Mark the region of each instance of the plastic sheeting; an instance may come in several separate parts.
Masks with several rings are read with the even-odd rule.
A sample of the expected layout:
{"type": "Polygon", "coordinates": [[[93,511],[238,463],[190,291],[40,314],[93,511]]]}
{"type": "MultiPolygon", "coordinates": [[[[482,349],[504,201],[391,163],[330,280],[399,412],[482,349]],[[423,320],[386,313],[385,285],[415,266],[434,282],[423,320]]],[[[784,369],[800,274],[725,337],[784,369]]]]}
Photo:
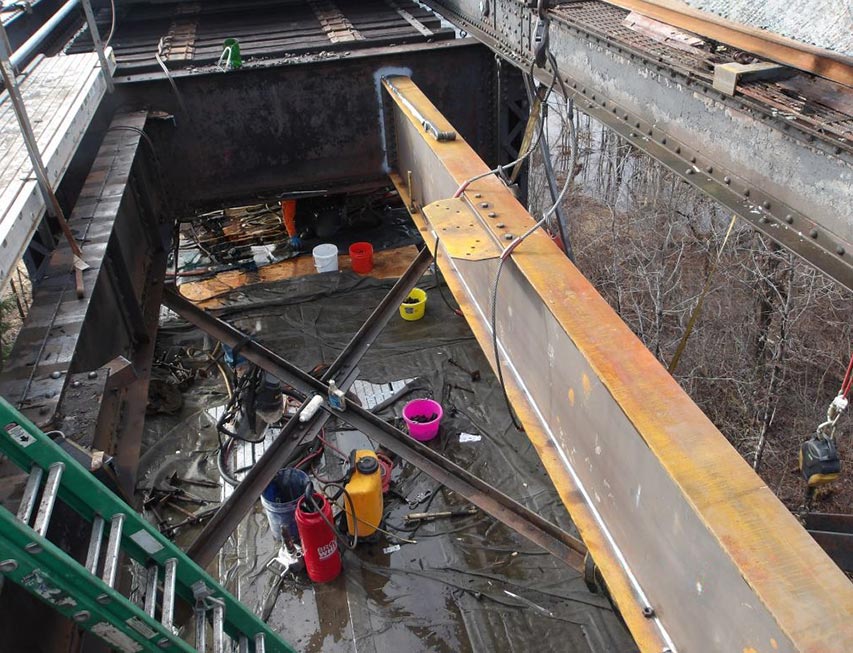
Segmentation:
{"type": "MultiPolygon", "coordinates": [[[[636,651],[636,646],[606,599],[588,591],[577,573],[484,514],[431,522],[399,534],[415,544],[381,533],[344,555],[344,574],[332,584],[312,586],[303,574],[278,576],[264,566],[278,551],[259,508],[245,520],[221,556],[220,569],[231,591],[269,620],[299,651],[561,651],[606,653],[636,651]]],[[[381,412],[387,419],[399,419],[403,404],[411,398],[430,396],[443,404],[446,415],[439,438],[430,443],[446,455],[542,515],[571,530],[573,526],[527,437],[513,428],[499,386],[466,323],[444,304],[430,276],[418,286],[428,291],[427,315],[417,323],[394,318],[363,359],[360,378],[375,383],[416,377],[418,389],[381,412]],[[451,358],[468,370],[480,369],[482,380],[473,383],[467,373],[448,363],[451,358]],[[460,433],[480,435],[480,441],[460,442],[460,433]]],[[[333,360],[392,284],[342,273],[313,276],[278,284],[245,289],[231,295],[221,315],[238,326],[253,331],[261,342],[305,368],[333,360]]],[[[151,419],[146,426],[153,452],[181,451],[180,455],[145,455],[145,476],[151,483],[171,472],[177,458],[194,473],[217,477],[211,451],[217,443],[206,412],[225,401],[215,378],[190,389],[182,414],[151,419]]],[[[431,511],[468,505],[411,465],[398,460],[393,476],[392,494],[386,495],[386,526],[389,531],[404,527],[404,516],[412,511],[404,501],[428,490],[433,494],[415,510],[431,511]]],[[[165,343],[202,346],[200,332],[176,322],[164,325],[160,337],[165,343]]],[[[337,423],[326,433],[345,449],[353,434],[337,423]]],[[[342,468],[327,452],[322,473],[332,477],[342,468]]],[[[192,534],[184,533],[180,541],[191,541],[192,534]]]]}

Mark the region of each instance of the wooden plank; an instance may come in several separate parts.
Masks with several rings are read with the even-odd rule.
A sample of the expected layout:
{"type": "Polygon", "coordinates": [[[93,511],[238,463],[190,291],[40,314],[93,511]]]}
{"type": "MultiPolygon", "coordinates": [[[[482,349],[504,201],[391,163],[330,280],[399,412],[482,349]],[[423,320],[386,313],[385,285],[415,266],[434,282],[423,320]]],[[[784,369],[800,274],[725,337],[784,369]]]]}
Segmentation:
{"type": "MultiPolygon", "coordinates": [[[[106,90],[106,82],[95,53],[45,58],[30,69],[23,83],[28,111],[50,182],[55,186],[62,178],[106,90]]],[[[3,167],[0,173],[0,287],[5,283],[7,276],[25,250],[45,210],[44,201],[38,189],[16,120],[4,102],[0,101],[0,133],[4,137],[0,146],[3,167]]]]}
{"type": "MultiPolygon", "coordinates": [[[[205,309],[217,308],[225,305],[222,296],[238,288],[261,283],[267,283],[316,274],[312,255],[307,255],[260,267],[257,271],[234,270],[220,273],[209,279],[185,283],[180,286],[181,294],[205,309]]],[[[381,279],[400,277],[417,255],[418,249],[411,245],[374,252],[374,268],[368,276],[381,279]]],[[[350,257],[343,253],[339,258],[339,270],[346,271],[351,269],[350,257]]]]}

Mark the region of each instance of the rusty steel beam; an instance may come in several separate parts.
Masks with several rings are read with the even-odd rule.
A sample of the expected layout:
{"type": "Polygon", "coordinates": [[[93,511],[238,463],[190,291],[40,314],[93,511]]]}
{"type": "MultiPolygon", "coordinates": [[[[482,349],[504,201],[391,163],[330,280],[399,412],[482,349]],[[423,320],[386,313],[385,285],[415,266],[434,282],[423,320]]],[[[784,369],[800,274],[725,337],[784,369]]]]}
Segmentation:
{"type": "MultiPolygon", "coordinates": [[[[781,111],[753,91],[730,97],[714,88],[712,76],[689,60],[663,56],[624,34],[621,9],[603,2],[559,3],[547,12],[549,43],[563,83],[555,88],[575,101],[575,107],[616,132],[622,139],[667,167],[670,171],[833,279],[853,291],[853,221],[848,210],[853,169],[853,141],[809,122],[802,113],[781,111]]],[[[427,4],[494,50],[498,56],[523,70],[530,70],[536,45],[537,11],[515,0],[426,0],[427,4]]],[[[535,67],[534,74],[541,83],[551,83],[553,70],[535,67]]]]}
{"type": "Polygon", "coordinates": [[[853,87],[853,60],[848,56],[804,43],[767,31],[740,24],[694,8],[678,0],[605,0],[608,4],[639,13],[672,26],[689,31],[703,37],[715,40],[740,50],[853,87]]]}
{"type": "MultiPolygon", "coordinates": [[[[686,394],[544,232],[535,232],[506,259],[498,287],[495,317],[498,346],[509,397],[602,574],[622,616],[643,651],[831,652],[853,650],[853,586],[686,394]]],[[[399,93],[387,94],[385,108],[389,147],[394,153],[392,178],[419,226],[475,334],[494,367],[491,297],[500,255],[513,239],[534,224],[529,214],[495,175],[473,182],[458,199],[450,199],[465,181],[489,169],[462,138],[441,143],[426,133],[408,106],[445,131],[453,128],[408,78],[388,78],[399,93]]]]}

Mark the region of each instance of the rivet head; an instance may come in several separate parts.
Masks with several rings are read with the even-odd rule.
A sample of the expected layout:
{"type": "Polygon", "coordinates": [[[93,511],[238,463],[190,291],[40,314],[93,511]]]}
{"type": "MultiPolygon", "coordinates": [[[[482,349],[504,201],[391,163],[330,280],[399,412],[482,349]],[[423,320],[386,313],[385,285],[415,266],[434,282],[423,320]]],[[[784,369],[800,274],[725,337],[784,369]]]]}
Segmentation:
{"type": "Polygon", "coordinates": [[[169,645],[169,640],[165,638],[161,638],[157,643],[160,648],[167,648],[169,645]]]}
{"type": "Polygon", "coordinates": [[[815,239],[818,237],[818,230],[815,228],[814,228],[810,230],[810,236],[815,239]]]}
{"type": "Polygon", "coordinates": [[[693,168],[689,168],[685,170],[685,174],[687,175],[691,175],[695,172],[693,168]]]}
{"type": "Polygon", "coordinates": [[[682,153],[681,152],[681,150],[680,146],[677,146],[675,149],[675,153],[678,154],[682,153]]]}
{"type": "Polygon", "coordinates": [[[87,376],[88,376],[89,379],[96,379],[98,375],[97,371],[90,371],[87,376]]]}
{"type": "Polygon", "coordinates": [[[743,194],[745,197],[749,197],[751,192],[749,189],[745,189],[743,194]]]}
{"type": "Polygon", "coordinates": [[[761,216],[760,218],[760,222],[765,224],[768,222],[768,218],[765,216],[761,216]]]}
{"type": "Polygon", "coordinates": [[[497,223],[496,226],[498,228],[504,228],[505,226],[505,224],[503,223],[497,223]]]}
{"type": "Polygon", "coordinates": [[[480,207],[485,209],[489,207],[489,204],[486,202],[482,202],[481,204],[480,202],[480,207]]]}
{"type": "Polygon", "coordinates": [[[482,197],[481,193],[477,193],[473,196],[478,199],[482,197]]]}
{"type": "Polygon", "coordinates": [[[5,573],[9,573],[14,571],[17,569],[18,565],[17,561],[13,559],[7,559],[0,562],[0,572],[5,573]]]}
{"type": "Polygon", "coordinates": [[[54,379],[58,379],[61,378],[62,374],[60,371],[54,371],[50,373],[50,378],[54,379]]]}
{"type": "Polygon", "coordinates": [[[642,609],[642,613],[645,618],[650,619],[654,617],[655,613],[654,609],[648,606],[647,606],[642,609]]]}
{"type": "Polygon", "coordinates": [[[793,223],[794,219],[792,215],[789,214],[784,217],[786,223],[791,224],[793,223]]]}
{"type": "Polygon", "coordinates": [[[725,176],[723,179],[724,183],[727,184],[727,185],[731,183],[731,179],[729,176],[725,176]]]}
{"type": "Polygon", "coordinates": [[[87,610],[83,610],[78,612],[73,615],[73,620],[78,623],[83,623],[90,619],[90,614],[87,610]]]}
{"type": "Polygon", "coordinates": [[[690,159],[690,162],[695,164],[697,160],[698,159],[694,156],[693,155],[690,159]]]}
{"type": "Polygon", "coordinates": [[[494,212],[489,212],[488,215],[489,218],[493,218],[497,217],[497,214],[494,212]]]}
{"type": "Polygon", "coordinates": [[[839,245],[836,247],[836,251],[838,255],[843,256],[845,253],[845,249],[843,246],[839,245]]]}
{"type": "Polygon", "coordinates": [[[764,209],[770,209],[771,205],[772,204],[768,201],[764,201],[762,205],[764,209]]]}
{"type": "Polygon", "coordinates": [[[76,380],[72,382],[71,387],[74,388],[78,388],[82,385],[80,381],[76,380]]]}
{"type": "Polygon", "coordinates": [[[42,549],[41,545],[35,542],[29,542],[24,547],[27,551],[31,553],[36,554],[41,553],[42,549]]]}
{"type": "Polygon", "coordinates": [[[512,240],[514,239],[514,235],[511,233],[507,233],[503,235],[506,240],[512,240]]]}
{"type": "Polygon", "coordinates": [[[630,136],[631,138],[635,138],[637,134],[636,133],[632,131],[631,133],[630,131],[630,136]]]}
{"type": "Polygon", "coordinates": [[[713,166],[708,166],[706,169],[709,174],[712,174],[714,170],[713,166]]]}
{"type": "Polygon", "coordinates": [[[97,602],[102,605],[106,605],[110,603],[111,599],[108,595],[104,593],[105,594],[100,594],[96,599],[97,602]]]}

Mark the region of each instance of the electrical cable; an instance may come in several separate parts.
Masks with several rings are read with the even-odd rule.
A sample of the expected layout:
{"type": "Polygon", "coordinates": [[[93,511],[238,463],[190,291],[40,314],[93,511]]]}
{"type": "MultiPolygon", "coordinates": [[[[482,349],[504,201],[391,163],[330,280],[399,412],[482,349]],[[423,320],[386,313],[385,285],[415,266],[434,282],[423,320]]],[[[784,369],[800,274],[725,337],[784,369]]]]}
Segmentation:
{"type": "Polygon", "coordinates": [[[442,286],[441,280],[443,276],[439,268],[438,261],[440,240],[440,236],[437,235],[434,247],[434,266],[436,277],[436,287],[441,298],[447,307],[449,309],[455,314],[460,317],[465,317],[459,307],[454,308],[444,294],[441,286],[442,286]]]}
{"type": "Polygon", "coordinates": [[[108,47],[110,44],[114,35],[116,23],[116,15],[115,0],[110,0],[111,14],[111,24],[109,32],[107,37],[103,44],[104,48],[108,47]]]}
{"type": "MultiPolygon", "coordinates": [[[[314,500],[313,493],[308,492],[304,495],[311,503],[315,510],[331,529],[335,536],[347,549],[352,550],[356,548],[358,541],[358,528],[356,528],[351,544],[347,537],[343,535],[325,515],[314,500]]],[[[338,488],[346,498],[349,504],[351,513],[353,517],[353,521],[357,521],[355,507],[351,497],[344,487],[337,483],[327,483],[323,485],[324,496],[329,503],[333,504],[332,500],[325,494],[325,487],[329,486],[338,488]]]]}
{"type": "Polygon", "coordinates": [[[161,58],[165,44],[165,37],[161,37],[159,42],[157,51],[155,53],[155,58],[168,80],[176,96],[179,106],[185,115],[187,112],[182,96],[174,80],[163,59],[161,58]]]}
{"type": "MultiPolygon", "coordinates": [[[[567,175],[562,189],[551,207],[544,212],[541,219],[519,237],[513,240],[501,254],[491,292],[491,315],[492,343],[497,374],[502,391],[513,425],[519,430],[524,430],[514,413],[507,392],[500,357],[496,324],[498,287],[501,273],[506,262],[518,246],[527,239],[530,235],[543,226],[548,219],[562,202],[571,185],[573,174],[573,166],[567,175]]],[[[559,79],[558,71],[555,60],[552,64],[555,79],[559,79]]],[[[544,130],[544,119],[540,116],[541,123],[544,130]]],[[[553,89],[553,81],[548,93],[553,89]]]]}
{"type": "MultiPolygon", "coordinates": [[[[540,128],[535,141],[530,146],[528,150],[513,161],[507,164],[499,165],[495,168],[483,173],[473,176],[462,183],[454,194],[452,198],[458,198],[463,194],[470,184],[474,182],[494,174],[502,175],[507,170],[527,159],[538,145],[539,141],[542,137],[544,129],[544,121],[541,120],[541,113],[540,116],[540,128]]],[[[552,80],[542,101],[545,104],[552,93],[558,77],[558,73],[555,67],[552,80]]],[[[531,73],[532,75],[533,64],[531,64],[531,73]]]]}

